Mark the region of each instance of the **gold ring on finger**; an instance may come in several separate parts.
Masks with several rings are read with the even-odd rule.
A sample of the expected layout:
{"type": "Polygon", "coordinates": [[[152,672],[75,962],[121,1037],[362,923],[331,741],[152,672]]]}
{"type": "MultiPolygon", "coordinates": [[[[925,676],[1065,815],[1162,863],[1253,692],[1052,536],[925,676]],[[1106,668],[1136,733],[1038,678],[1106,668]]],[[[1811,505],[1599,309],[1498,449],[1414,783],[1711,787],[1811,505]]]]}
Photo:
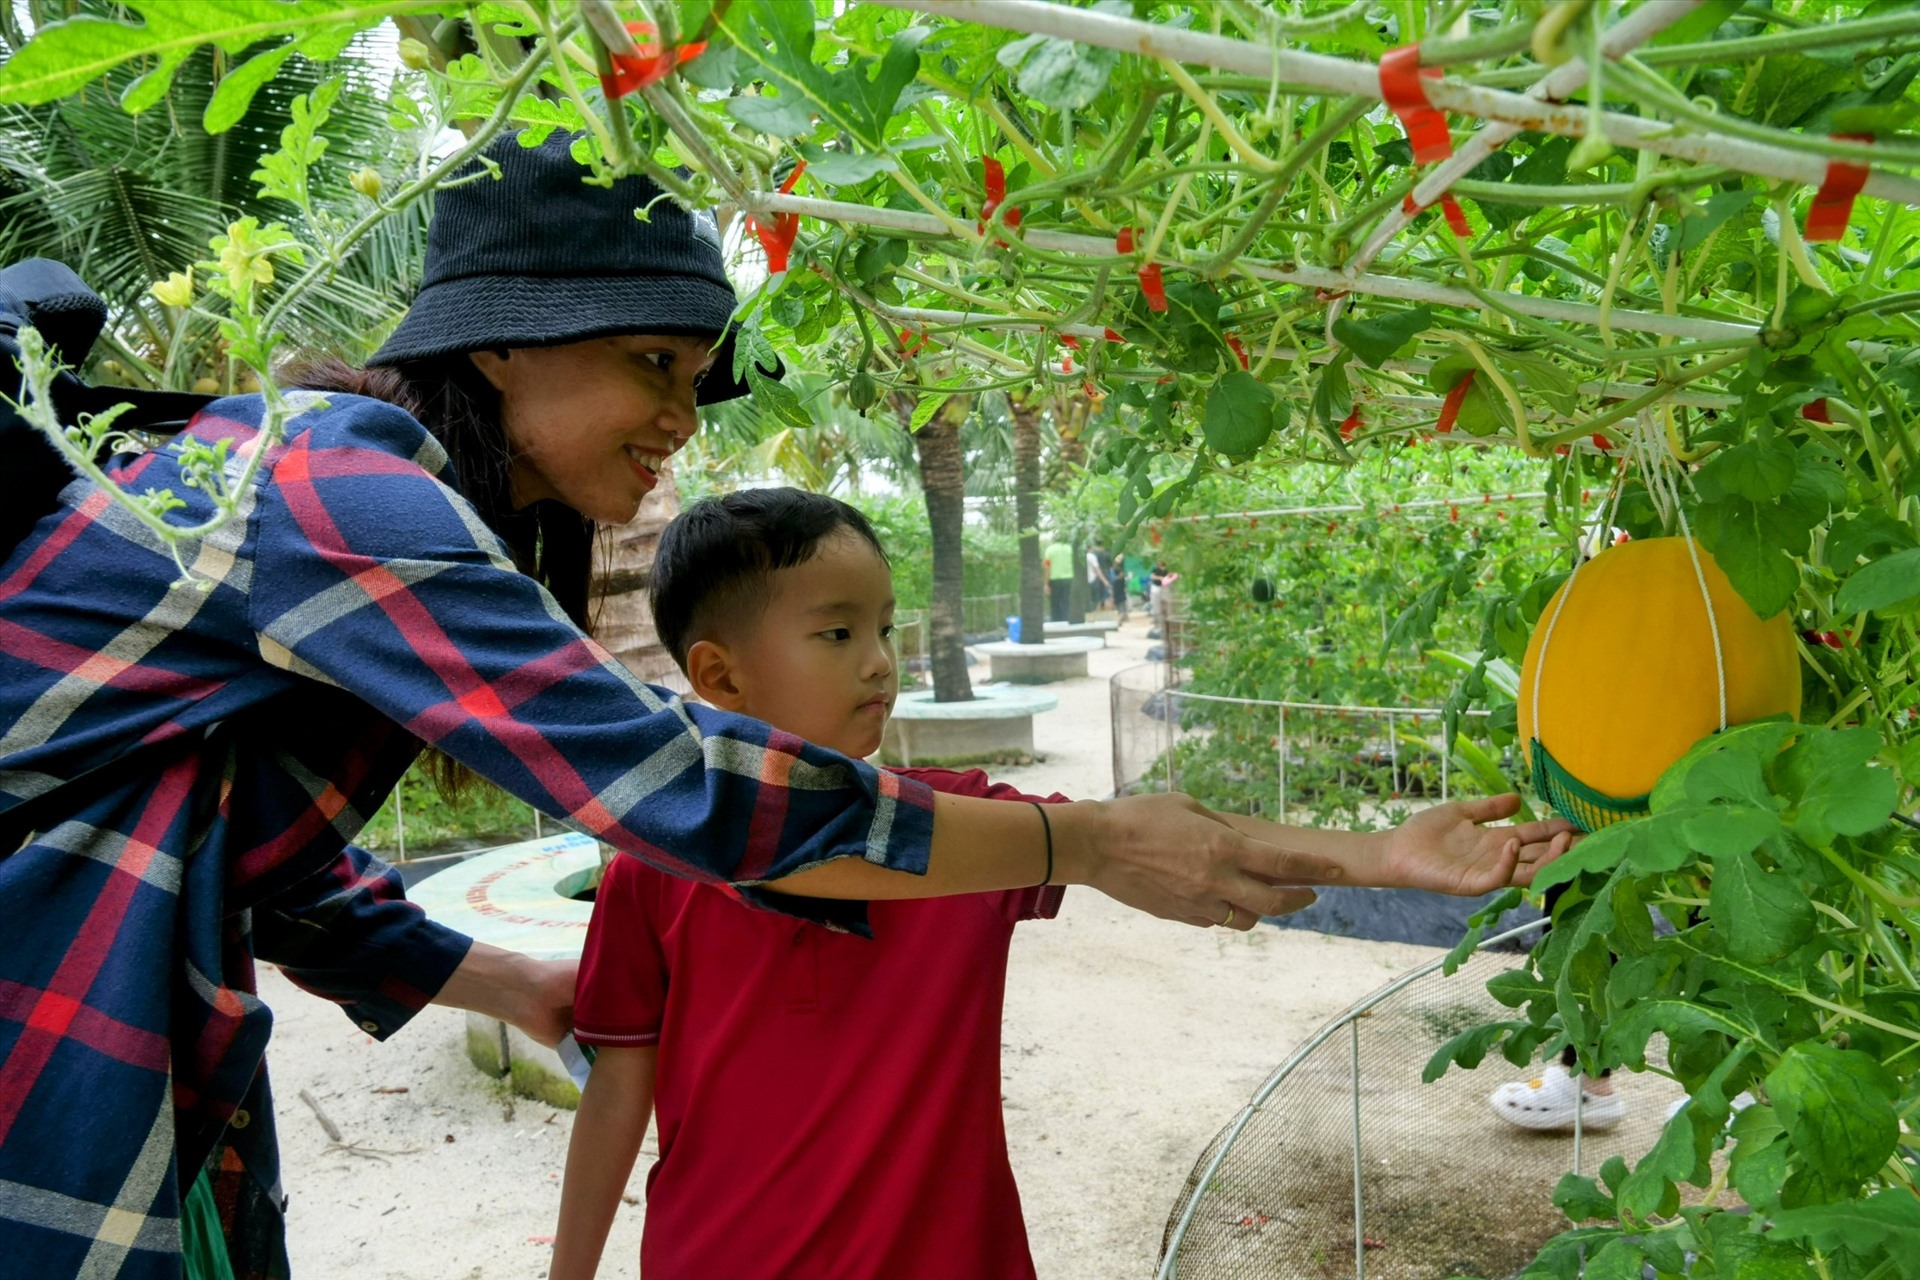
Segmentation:
{"type": "Polygon", "coordinates": [[[1237,912],[1237,908],[1230,904],[1228,916],[1221,923],[1222,927],[1231,928],[1236,918],[1237,912]]]}

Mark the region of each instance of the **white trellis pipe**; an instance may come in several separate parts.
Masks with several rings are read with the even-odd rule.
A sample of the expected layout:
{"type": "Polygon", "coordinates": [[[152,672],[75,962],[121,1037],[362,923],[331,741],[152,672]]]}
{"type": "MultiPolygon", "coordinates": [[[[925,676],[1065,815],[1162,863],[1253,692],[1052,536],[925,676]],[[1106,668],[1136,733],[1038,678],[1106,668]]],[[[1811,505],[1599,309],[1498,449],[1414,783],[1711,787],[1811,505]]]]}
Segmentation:
{"type": "MultiPolygon", "coordinates": [[[[1382,98],[1377,65],[1170,27],[1039,0],[871,0],[876,3],[974,23],[1222,70],[1344,95],[1382,98]]],[[[1689,131],[1668,122],[1604,111],[1600,118],[1608,140],[1618,147],[1644,150],[1799,184],[1818,185],[1826,178],[1827,157],[1738,138],[1689,131]]],[[[1439,109],[1574,138],[1586,136],[1587,109],[1558,106],[1508,91],[1482,88],[1454,78],[1422,80],[1430,104],[1439,109]]],[[[1870,173],[1862,194],[1920,206],[1920,180],[1875,168],[1870,173]]]]}
{"type": "MultiPolygon", "coordinates": [[[[1335,293],[1350,292],[1411,302],[1481,310],[1487,305],[1468,290],[1436,283],[1368,273],[1349,274],[1301,264],[1276,264],[1242,259],[1234,269],[1252,277],[1335,293]]],[[[944,238],[952,234],[940,219],[928,214],[773,193],[750,194],[747,209],[754,213],[792,213],[828,221],[944,238]]],[[[1761,331],[1758,325],[1698,317],[1615,309],[1608,315],[1611,328],[1704,341],[1752,339],[1761,331]]],[[[1077,233],[1037,229],[1021,233],[1022,241],[1039,249],[1118,261],[1131,260],[1131,255],[1120,255],[1111,239],[1077,233]]],[[[1599,306],[1508,292],[1500,296],[1503,306],[1539,319],[1579,324],[1598,324],[1599,306]]],[[[1869,358],[1884,358],[1887,349],[1880,344],[1856,343],[1854,349],[1869,358]]],[[[1065,330],[1080,335],[1071,325],[1065,330]]],[[[1182,266],[1169,258],[1168,265],[1182,266]]]]}
{"type": "MultiPolygon", "coordinates": [[[[1589,380],[1577,384],[1577,393],[1604,399],[1625,401],[1655,389],[1654,385],[1645,383],[1589,380]]],[[[1667,403],[1703,408],[1724,409],[1733,407],[1740,402],[1735,397],[1691,390],[1677,387],[1666,399],[1667,403]]],[[[1390,359],[1380,366],[1383,370],[1424,377],[1436,361],[1421,359],[1390,359]]],[[[1267,358],[1290,361],[1300,359],[1303,353],[1297,348],[1270,345],[1265,352],[1267,358]]],[[[1331,361],[1337,354],[1333,349],[1324,349],[1304,354],[1311,363],[1323,364],[1331,361]]]]}
{"type": "MultiPolygon", "coordinates": [[[[1234,268],[1248,276],[1330,292],[1352,292],[1406,301],[1481,310],[1486,305],[1469,290],[1424,281],[1367,273],[1349,274],[1301,264],[1282,265],[1243,259],[1234,268]]],[[[794,213],[823,220],[946,238],[951,234],[940,218],[927,214],[766,192],[748,197],[749,210],[755,213],[794,213]]],[[[1702,341],[1750,338],[1759,332],[1758,326],[1738,322],[1615,309],[1609,318],[1612,328],[1656,333],[1702,341]]],[[[1113,239],[1077,233],[1038,229],[1020,233],[1023,242],[1039,249],[1118,261],[1132,260],[1117,251],[1113,239]]],[[[1599,306],[1517,294],[1505,294],[1500,301],[1512,309],[1542,319],[1587,324],[1598,323],[1599,306]]]]}
{"type": "MultiPolygon", "coordinates": [[[[1060,325],[990,313],[955,310],[886,306],[878,308],[881,316],[916,329],[946,328],[987,328],[1026,333],[1055,333],[1100,343],[1106,340],[1104,327],[1081,324],[1060,325]]],[[[1654,384],[1636,382],[1588,381],[1576,385],[1580,394],[1622,402],[1656,389],[1654,384]]],[[[1739,403],[1735,397],[1677,388],[1665,400],[1676,405],[1716,409],[1728,409],[1739,403]]],[[[1292,347],[1275,345],[1263,349],[1263,358],[1292,363],[1303,358],[1314,364],[1328,364],[1338,353],[1330,348],[1307,353],[1292,347]]],[[[1391,359],[1379,366],[1388,371],[1423,377],[1431,369],[1435,361],[1391,359]]],[[[1414,407],[1438,406],[1443,402],[1437,398],[1383,394],[1373,399],[1414,407]]],[[[1649,350],[1649,357],[1657,356],[1657,350],[1649,350]]]]}
{"type": "MultiPolygon", "coordinates": [[[[1411,195],[1417,212],[1434,203],[1457,181],[1523,130],[1508,122],[1493,122],[1486,125],[1416,183],[1411,195]]],[[[1666,0],[1662,3],[1644,4],[1607,30],[1601,38],[1601,52],[1607,59],[1619,59],[1692,12],[1704,0],[1666,0]]],[[[1585,85],[1589,75],[1584,57],[1577,57],[1549,72],[1526,91],[1526,97],[1557,103],[1585,85]]],[[[1349,270],[1365,270],[1383,249],[1412,222],[1414,216],[1402,208],[1390,211],[1347,265],[1349,270]]]]}

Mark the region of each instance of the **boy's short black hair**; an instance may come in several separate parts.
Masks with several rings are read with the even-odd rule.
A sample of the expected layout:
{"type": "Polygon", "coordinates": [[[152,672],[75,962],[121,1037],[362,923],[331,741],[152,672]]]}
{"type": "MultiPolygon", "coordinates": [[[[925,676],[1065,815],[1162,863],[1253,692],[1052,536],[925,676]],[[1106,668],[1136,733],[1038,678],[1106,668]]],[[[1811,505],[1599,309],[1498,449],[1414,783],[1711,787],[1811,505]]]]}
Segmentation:
{"type": "Polygon", "coordinates": [[[658,638],[684,672],[689,648],[719,628],[753,620],[768,600],[767,581],[772,572],[800,565],[813,557],[823,540],[843,529],[863,538],[887,562],[886,552],[869,520],[858,510],[838,499],[790,487],[750,489],[697,501],[667,525],[658,542],[649,582],[649,599],[658,638]]]}

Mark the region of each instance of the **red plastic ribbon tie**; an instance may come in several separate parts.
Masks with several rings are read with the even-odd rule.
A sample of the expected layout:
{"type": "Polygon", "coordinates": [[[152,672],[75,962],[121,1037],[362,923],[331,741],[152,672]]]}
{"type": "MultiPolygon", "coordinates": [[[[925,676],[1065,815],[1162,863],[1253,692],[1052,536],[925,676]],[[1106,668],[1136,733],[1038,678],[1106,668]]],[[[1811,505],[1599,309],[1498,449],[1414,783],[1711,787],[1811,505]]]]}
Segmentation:
{"type": "MultiPolygon", "coordinates": [[[[1869,166],[1835,159],[1828,162],[1825,178],[1807,211],[1804,228],[1804,239],[1810,242],[1837,241],[1842,238],[1850,220],[1854,201],[1864,186],[1870,171],[1869,166]]],[[[1870,134],[1831,134],[1835,140],[1872,142],[1875,138],[1870,134]]]]}
{"type": "MultiPolygon", "coordinates": [[[[1351,441],[1356,433],[1365,425],[1360,408],[1355,407],[1339,426],[1339,437],[1344,441],[1351,441]]],[[[1396,503],[1395,511],[1399,509],[1396,503]]]]}
{"type": "Polygon", "coordinates": [[[1063,345],[1076,350],[1080,349],[1080,344],[1077,338],[1069,334],[1062,334],[1059,339],[1063,345]]]}
{"type": "MultiPolygon", "coordinates": [[[[992,157],[983,157],[984,184],[985,198],[977,224],[977,231],[984,233],[987,222],[1005,200],[1006,184],[1004,169],[1000,161],[992,157]]],[[[1018,227],[1021,220],[1021,210],[1016,207],[1006,209],[1000,220],[1008,227],[1018,227]]],[[[1006,247],[1005,240],[997,240],[996,245],[1006,247]]]]}
{"type": "Polygon", "coordinates": [[[1596,449],[1604,454],[1612,451],[1613,445],[1609,437],[1600,432],[1595,432],[1592,437],[1592,442],[1596,449]]]}
{"type": "MultiPolygon", "coordinates": [[[[1159,263],[1150,262],[1141,266],[1137,272],[1141,288],[1151,311],[1164,312],[1168,310],[1168,303],[1159,263]]],[[[1126,227],[1120,230],[1115,238],[1118,252],[1125,254],[1133,254],[1135,247],[1134,228],[1126,227]]]]}
{"type": "Polygon", "coordinates": [[[635,39],[637,50],[632,54],[610,53],[611,70],[600,77],[604,96],[611,102],[662,80],[676,68],[700,56],[708,46],[705,41],[690,42],[664,54],[659,44],[657,27],[648,22],[630,22],[625,27],[635,39]]]}
{"type": "Polygon", "coordinates": [[[1124,343],[1128,340],[1118,331],[1110,327],[1106,327],[1104,335],[1107,341],[1124,343]]]}
{"type": "Polygon", "coordinates": [[[1832,420],[1828,411],[1826,398],[1823,397],[1809,402],[1802,407],[1801,414],[1802,418],[1807,420],[1825,424],[1831,424],[1832,420]]]}
{"type": "Polygon", "coordinates": [[[1466,374],[1446,395],[1437,424],[1437,432],[1446,433],[1453,431],[1458,415],[1474,379],[1477,370],[1469,370],[1466,374]]]}
{"type": "MultiPolygon", "coordinates": [[[[788,271],[790,251],[797,235],[799,215],[795,213],[781,213],[774,216],[772,228],[768,228],[751,215],[747,219],[747,225],[760,242],[766,257],[770,275],[788,271]]],[[[789,194],[806,168],[806,162],[801,160],[780,187],[780,194],[789,194]]]]}
{"type": "Polygon", "coordinates": [[[1250,370],[1250,364],[1248,356],[1241,342],[1236,335],[1229,334],[1224,337],[1226,343],[1238,358],[1242,370],[1250,370]]]}
{"type": "MultiPolygon", "coordinates": [[[[1451,192],[1444,192],[1439,201],[1448,226],[1457,237],[1466,238],[1471,236],[1471,228],[1462,207],[1451,192]]],[[[1403,199],[1402,209],[1406,216],[1413,217],[1431,207],[1417,205],[1410,191],[1403,199]]]]}
{"type": "Polygon", "coordinates": [[[925,334],[918,334],[910,329],[902,329],[899,339],[903,347],[902,356],[911,357],[925,345],[927,338],[925,334]]]}
{"type": "Polygon", "coordinates": [[[1142,290],[1148,302],[1150,310],[1157,312],[1166,312],[1169,306],[1162,278],[1161,268],[1158,263],[1150,263],[1140,269],[1138,273],[1142,290]]]}
{"type": "Polygon", "coordinates": [[[1441,73],[1438,67],[1421,68],[1418,45],[1410,44],[1395,48],[1382,57],[1379,69],[1380,88],[1384,101],[1402,123],[1411,145],[1414,163],[1423,165],[1445,160],[1454,153],[1445,116],[1429,102],[1422,79],[1439,79],[1441,73]]]}

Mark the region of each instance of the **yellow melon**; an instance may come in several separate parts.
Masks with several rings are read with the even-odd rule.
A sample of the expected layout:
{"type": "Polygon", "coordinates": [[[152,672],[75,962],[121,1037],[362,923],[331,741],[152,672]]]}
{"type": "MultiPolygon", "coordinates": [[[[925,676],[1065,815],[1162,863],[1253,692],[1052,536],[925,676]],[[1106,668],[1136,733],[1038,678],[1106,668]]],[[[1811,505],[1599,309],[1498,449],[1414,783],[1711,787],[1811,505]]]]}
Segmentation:
{"type": "MultiPolygon", "coordinates": [[[[1591,791],[1621,802],[1644,799],[1662,773],[1702,738],[1720,729],[1719,683],[1712,631],[1687,539],[1666,537],[1633,541],[1603,550],[1563,585],[1541,614],[1524,659],[1518,698],[1519,736],[1538,779],[1532,744],[1537,740],[1560,770],[1591,791]]],[[[1708,552],[1696,544],[1699,567],[1708,587],[1725,670],[1727,725],[1783,714],[1797,718],[1801,703],[1801,673],[1790,619],[1785,612],[1762,621],[1742,599],[1708,552]]],[[[1569,812],[1583,826],[1595,825],[1569,812]]]]}

